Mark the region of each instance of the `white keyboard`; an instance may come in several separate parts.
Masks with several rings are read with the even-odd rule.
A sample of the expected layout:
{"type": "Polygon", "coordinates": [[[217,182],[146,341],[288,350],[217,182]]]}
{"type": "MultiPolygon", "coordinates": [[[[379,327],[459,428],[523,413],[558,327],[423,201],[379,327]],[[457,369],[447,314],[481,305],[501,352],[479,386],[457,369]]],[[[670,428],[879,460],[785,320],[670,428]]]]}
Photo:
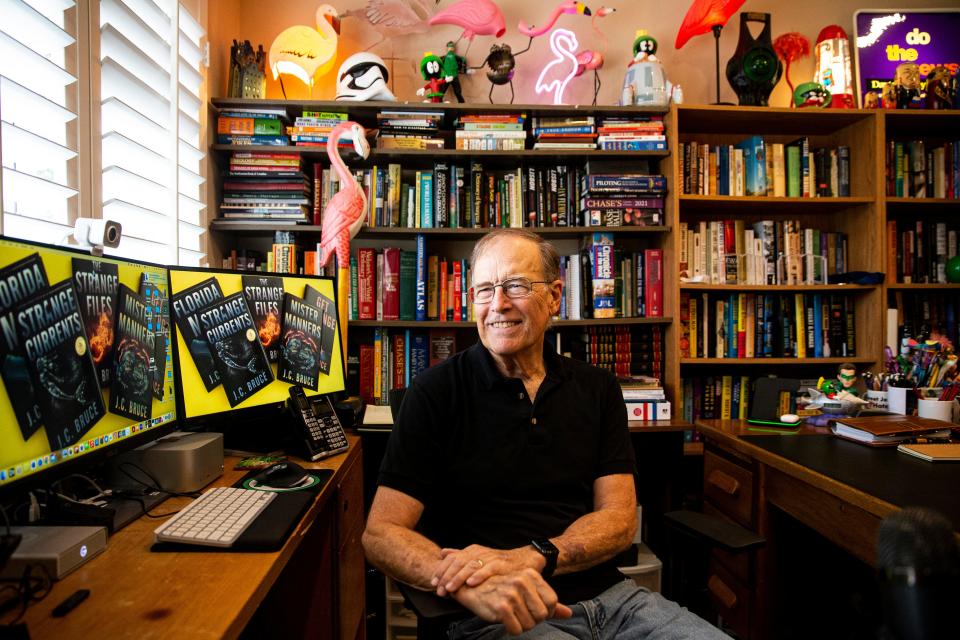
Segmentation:
{"type": "Polygon", "coordinates": [[[254,520],[277,495],[272,492],[226,487],[221,487],[208,490],[154,531],[156,542],[171,542],[221,547],[230,547],[254,520]]]}

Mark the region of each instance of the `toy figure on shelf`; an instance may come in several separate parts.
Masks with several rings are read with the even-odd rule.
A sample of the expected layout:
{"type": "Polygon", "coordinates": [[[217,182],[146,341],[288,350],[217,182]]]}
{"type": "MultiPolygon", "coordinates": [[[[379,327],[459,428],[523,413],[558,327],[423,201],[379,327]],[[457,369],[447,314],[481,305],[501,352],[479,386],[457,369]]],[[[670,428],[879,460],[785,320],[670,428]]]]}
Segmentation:
{"type": "Polygon", "coordinates": [[[456,43],[453,41],[448,41],[446,45],[446,52],[441,59],[443,75],[447,87],[452,87],[455,96],[459,103],[463,103],[464,100],[459,79],[459,75],[468,73],[466,59],[462,56],[457,55],[456,50],[456,43]]]}
{"type": "Polygon", "coordinates": [[[794,105],[798,108],[811,107],[818,107],[822,108],[829,107],[831,103],[831,93],[818,82],[806,82],[798,85],[794,91],[793,96],[794,105]]]}
{"type": "Polygon", "coordinates": [[[893,85],[896,99],[896,109],[914,109],[923,107],[923,95],[920,88],[920,70],[918,65],[914,63],[902,63],[896,67],[893,85]]]}
{"type": "Polygon", "coordinates": [[[417,90],[417,95],[426,97],[425,102],[440,103],[446,90],[446,83],[442,71],[442,62],[436,55],[431,52],[426,52],[420,62],[420,71],[423,78],[427,83],[423,88],[417,90]]]}
{"type": "Polygon", "coordinates": [[[361,52],[352,55],[343,62],[338,71],[337,78],[337,91],[336,100],[353,101],[366,101],[370,100],[397,101],[387,85],[389,78],[389,73],[383,60],[377,55],[367,52],[361,52]]]}
{"type": "Polygon", "coordinates": [[[884,84],[881,92],[880,101],[880,106],[884,109],[897,109],[897,98],[894,83],[889,82],[884,84]]]}
{"type": "Polygon", "coordinates": [[[667,108],[673,95],[674,88],[667,78],[665,71],[655,55],[658,47],[657,41],[643,30],[638,30],[633,45],[634,58],[628,65],[621,94],[621,106],[634,105],[667,108]]]}
{"type": "Polygon", "coordinates": [[[873,91],[869,91],[864,93],[863,100],[863,108],[868,109],[876,109],[880,107],[880,96],[877,92],[873,91]]]}
{"type": "Polygon", "coordinates": [[[488,97],[493,104],[492,94],[495,86],[509,84],[511,92],[510,105],[514,100],[514,90],[512,81],[515,71],[515,57],[529,50],[532,44],[533,38],[530,38],[528,46],[520,52],[513,53],[509,44],[493,44],[487,57],[481,64],[475,67],[469,67],[469,70],[481,69],[485,66],[489,68],[486,74],[491,85],[488,97]]]}
{"type": "Polygon", "coordinates": [[[947,67],[943,66],[936,66],[929,73],[927,77],[926,92],[926,108],[931,109],[950,109],[955,107],[953,100],[955,92],[954,84],[956,81],[947,67]]]}

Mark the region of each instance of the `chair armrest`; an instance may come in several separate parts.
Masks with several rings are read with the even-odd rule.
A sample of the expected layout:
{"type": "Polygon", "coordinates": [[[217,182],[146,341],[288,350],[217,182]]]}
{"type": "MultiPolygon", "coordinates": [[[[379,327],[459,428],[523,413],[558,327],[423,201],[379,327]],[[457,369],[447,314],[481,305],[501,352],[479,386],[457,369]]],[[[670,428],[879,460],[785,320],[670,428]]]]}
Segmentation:
{"type": "Polygon", "coordinates": [[[719,517],[687,510],[681,510],[665,513],[664,517],[670,525],[674,526],[700,540],[736,553],[765,545],[765,539],[746,528],[729,522],[719,517]]]}

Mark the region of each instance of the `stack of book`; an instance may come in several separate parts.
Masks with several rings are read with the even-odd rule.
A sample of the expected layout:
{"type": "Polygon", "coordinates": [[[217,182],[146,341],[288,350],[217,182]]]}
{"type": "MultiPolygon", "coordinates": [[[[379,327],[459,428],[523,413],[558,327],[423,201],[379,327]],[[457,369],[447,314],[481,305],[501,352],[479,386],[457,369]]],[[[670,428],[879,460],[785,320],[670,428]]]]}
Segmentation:
{"type": "Polygon", "coordinates": [[[571,116],[569,117],[545,117],[533,118],[532,125],[532,131],[535,141],[533,149],[595,149],[597,137],[594,116],[571,116]]]}
{"type": "Polygon", "coordinates": [[[661,175],[614,173],[591,173],[589,165],[586,171],[580,177],[580,204],[581,218],[585,226],[653,226],[663,224],[663,199],[666,192],[666,178],[661,175]]]}
{"type": "Polygon", "coordinates": [[[309,206],[312,202],[310,181],[302,170],[302,162],[300,154],[264,152],[233,152],[223,183],[223,195],[220,207],[222,217],[226,219],[259,221],[268,220],[292,224],[308,221],[309,206]]]}
{"type": "Polygon", "coordinates": [[[400,111],[384,110],[377,114],[379,129],[376,146],[379,149],[443,149],[445,145],[440,129],[444,116],[443,112],[421,111],[400,111]]]}
{"type": "Polygon", "coordinates": [[[598,131],[600,135],[597,140],[600,149],[604,150],[635,151],[661,151],[666,150],[666,139],[663,118],[660,114],[644,116],[605,118],[598,131]]]}
{"type": "Polygon", "coordinates": [[[641,375],[617,376],[626,406],[629,420],[671,420],[671,403],[666,399],[664,391],[658,378],[641,375]]]}
{"type": "Polygon", "coordinates": [[[524,129],[525,114],[488,114],[466,115],[460,116],[457,120],[457,128],[455,133],[456,149],[467,150],[525,150],[527,133],[524,129]]]}
{"type": "Polygon", "coordinates": [[[217,123],[217,143],[232,145],[261,145],[286,146],[290,144],[290,140],[283,131],[286,120],[286,112],[281,109],[273,109],[245,108],[241,110],[222,109],[219,113],[217,123]]]}
{"type": "MultiPolygon", "coordinates": [[[[347,120],[347,113],[305,111],[302,116],[296,118],[294,125],[286,127],[286,131],[295,146],[326,146],[329,134],[335,126],[347,120]]],[[[353,141],[348,137],[342,137],[338,142],[338,148],[353,148],[353,141]]]]}

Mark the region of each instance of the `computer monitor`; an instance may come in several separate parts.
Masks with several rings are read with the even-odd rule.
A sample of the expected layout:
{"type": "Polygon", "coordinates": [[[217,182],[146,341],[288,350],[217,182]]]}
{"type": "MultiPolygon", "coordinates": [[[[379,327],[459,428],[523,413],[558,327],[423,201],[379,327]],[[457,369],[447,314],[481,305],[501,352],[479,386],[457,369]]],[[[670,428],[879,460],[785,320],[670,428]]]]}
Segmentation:
{"type": "Polygon", "coordinates": [[[224,431],[226,446],[259,451],[278,447],[284,435],[278,425],[291,385],[302,386],[307,395],[338,393],[346,389],[334,280],[326,277],[174,267],[169,269],[174,355],[181,422],[187,427],[224,431]],[[258,442],[237,443],[238,432],[255,432],[258,442]]]}
{"type": "Polygon", "coordinates": [[[166,267],[132,260],[92,256],[86,252],[0,237],[0,495],[43,485],[68,473],[85,470],[109,454],[137,446],[172,431],[177,419],[166,296],[168,284],[166,267]]]}

